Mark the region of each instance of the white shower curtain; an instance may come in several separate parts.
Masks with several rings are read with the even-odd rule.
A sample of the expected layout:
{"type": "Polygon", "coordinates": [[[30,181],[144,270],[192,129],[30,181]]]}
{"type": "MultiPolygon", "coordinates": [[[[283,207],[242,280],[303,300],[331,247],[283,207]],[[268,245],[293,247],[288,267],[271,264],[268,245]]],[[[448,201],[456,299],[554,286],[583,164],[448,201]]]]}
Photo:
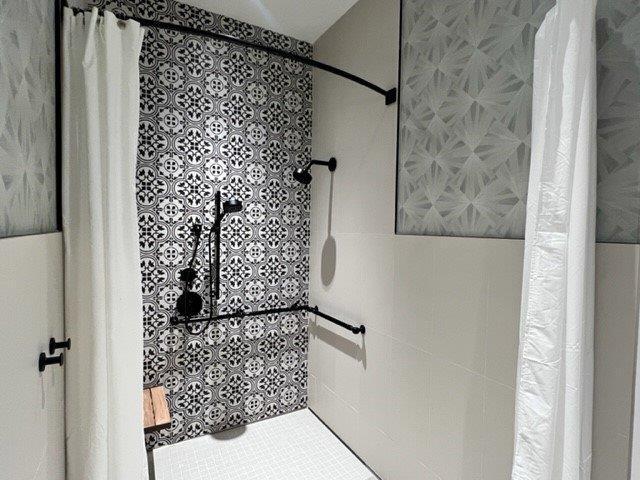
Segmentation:
{"type": "Polygon", "coordinates": [[[94,8],[92,13],[75,16],[66,8],[64,13],[63,154],[63,219],[65,250],[65,308],[67,334],[73,339],[66,369],[66,405],[67,468],[69,480],[148,480],[142,421],[143,347],[142,294],[136,202],[135,175],[139,114],[139,73],[138,64],[144,32],[136,21],[120,22],[108,11],[102,18],[94,8]]]}
{"type": "Polygon", "coordinates": [[[591,438],[593,362],[596,142],[595,0],[558,0],[557,5],[548,14],[536,37],[534,75],[532,153],[528,198],[516,404],[514,457],[512,480],[556,480],[589,479],[591,468],[591,438]]]}

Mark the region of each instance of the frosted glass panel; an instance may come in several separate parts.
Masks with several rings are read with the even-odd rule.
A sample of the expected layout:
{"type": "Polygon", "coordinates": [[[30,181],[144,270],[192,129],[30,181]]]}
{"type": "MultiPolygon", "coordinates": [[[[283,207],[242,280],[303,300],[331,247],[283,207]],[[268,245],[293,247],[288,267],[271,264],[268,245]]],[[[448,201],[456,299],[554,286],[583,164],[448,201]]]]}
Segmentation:
{"type": "MultiPolygon", "coordinates": [[[[530,149],[533,53],[535,32],[554,2],[550,0],[499,0],[470,2],[465,0],[402,0],[402,18],[397,219],[397,233],[407,234],[523,238],[524,232],[530,149]]],[[[600,0],[598,15],[599,135],[598,180],[598,241],[638,243],[640,212],[640,116],[640,3],[634,0],[600,0]]]]}
{"type": "Polygon", "coordinates": [[[54,38],[54,2],[50,0],[2,0],[0,4],[0,237],[51,232],[56,229],[55,162],[55,152],[54,63],[55,59],[54,38]]]}

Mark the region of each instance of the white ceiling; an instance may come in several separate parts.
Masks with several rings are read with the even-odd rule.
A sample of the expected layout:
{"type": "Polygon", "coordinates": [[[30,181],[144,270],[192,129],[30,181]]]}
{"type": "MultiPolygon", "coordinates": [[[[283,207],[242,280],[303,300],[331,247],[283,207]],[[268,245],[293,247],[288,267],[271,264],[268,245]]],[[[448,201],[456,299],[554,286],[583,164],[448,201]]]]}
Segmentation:
{"type": "Polygon", "coordinates": [[[185,3],[224,15],[306,41],[313,43],[347,11],[358,0],[179,0],[185,3]]]}

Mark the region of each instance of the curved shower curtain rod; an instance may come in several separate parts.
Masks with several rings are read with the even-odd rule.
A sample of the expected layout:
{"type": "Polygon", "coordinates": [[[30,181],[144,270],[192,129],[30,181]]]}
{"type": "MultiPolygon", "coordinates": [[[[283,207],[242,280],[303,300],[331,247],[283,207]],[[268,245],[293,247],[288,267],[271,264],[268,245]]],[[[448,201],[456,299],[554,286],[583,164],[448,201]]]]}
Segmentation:
{"type": "MultiPolygon", "coordinates": [[[[269,46],[257,44],[227,35],[223,34],[165,22],[141,18],[133,16],[126,16],[117,14],[112,12],[117,18],[124,21],[129,20],[133,20],[145,27],[149,27],[174,31],[192,35],[200,36],[230,43],[262,51],[329,72],[359,84],[385,97],[385,105],[391,105],[397,101],[397,88],[393,88],[388,90],[378,86],[362,78],[338,68],[306,57],[285,51],[269,46]]],[[[69,7],[67,0],[64,0],[64,5],[72,9],[75,13],[88,12],[91,11],[74,7],[69,7]]]]}

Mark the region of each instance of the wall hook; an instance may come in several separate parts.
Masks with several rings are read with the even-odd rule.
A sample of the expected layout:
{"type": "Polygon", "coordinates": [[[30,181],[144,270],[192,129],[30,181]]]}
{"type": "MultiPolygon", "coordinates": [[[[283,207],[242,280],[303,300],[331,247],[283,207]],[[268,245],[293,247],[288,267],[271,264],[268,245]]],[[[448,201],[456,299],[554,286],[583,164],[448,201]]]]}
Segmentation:
{"type": "Polygon", "coordinates": [[[63,365],[63,354],[56,356],[48,357],[44,352],[40,353],[38,364],[39,368],[39,372],[45,372],[46,366],[51,365],[57,364],[61,366],[63,365]]]}
{"type": "Polygon", "coordinates": [[[57,349],[63,349],[70,350],[71,348],[71,341],[68,337],[66,341],[58,342],[52,337],[49,342],[49,354],[53,355],[57,349]]]}

